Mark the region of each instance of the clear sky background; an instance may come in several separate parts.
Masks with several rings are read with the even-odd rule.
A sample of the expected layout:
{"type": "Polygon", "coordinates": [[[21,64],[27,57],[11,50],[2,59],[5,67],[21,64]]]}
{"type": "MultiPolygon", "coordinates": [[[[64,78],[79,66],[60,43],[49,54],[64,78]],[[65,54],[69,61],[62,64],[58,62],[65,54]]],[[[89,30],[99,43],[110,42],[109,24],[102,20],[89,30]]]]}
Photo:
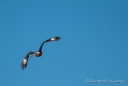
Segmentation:
{"type": "Polygon", "coordinates": [[[0,86],[128,86],[128,25],[128,0],[0,0],[0,86]],[[30,51],[37,51],[43,41],[50,38],[55,36],[59,36],[63,39],[57,42],[46,43],[43,48],[43,55],[39,58],[34,57],[29,59],[28,65],[26,69],[22,71],[20,65],[22,61],[26,54],[30,51]],[[96,83],[86,82],[86,80],[90,80],[95,80],[124,80],[124,82],[115,84],[116,83],[96,83]]]}

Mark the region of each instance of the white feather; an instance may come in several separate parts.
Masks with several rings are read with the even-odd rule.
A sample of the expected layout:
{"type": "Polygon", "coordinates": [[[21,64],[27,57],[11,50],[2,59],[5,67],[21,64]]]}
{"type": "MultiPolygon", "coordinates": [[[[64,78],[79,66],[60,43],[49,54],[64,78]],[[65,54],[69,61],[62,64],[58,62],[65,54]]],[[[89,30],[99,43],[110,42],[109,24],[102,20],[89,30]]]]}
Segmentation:
{"type": "Polygon", "coordinates": [[[50,39],[53,41],[56,39],[54,38],[50,39]]]}
{"type": "Polygon", "coordinates": [[[27,60],[25,59],[23,59],[23,64],[26,64],[27,62],[27,60]]]}

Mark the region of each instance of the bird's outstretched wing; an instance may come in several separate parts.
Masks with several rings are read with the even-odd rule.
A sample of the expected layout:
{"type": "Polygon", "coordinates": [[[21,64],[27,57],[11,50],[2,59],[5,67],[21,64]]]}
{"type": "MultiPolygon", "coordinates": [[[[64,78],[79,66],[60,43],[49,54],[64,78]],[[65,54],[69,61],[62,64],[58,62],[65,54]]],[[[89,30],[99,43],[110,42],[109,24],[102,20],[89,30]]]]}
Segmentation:
{"type": "Polygon", "coordinates": [[[41,45],[39,49],[39,52],[42,51],[42,48],[45,42],[45,40],[41,45]]]}
{"type": "Polygon", "coordinates": [[[21,64],[22,67],[20,68],[23,69],[27,67],[27,65],[28,61],[30,53],[31,54],[32,54],[36,53],[31,51],[29,52],[28,53],[23,60],[21,64]]]}
{"type": "Polygon", "coordinates": [[[52,38],[51,38],[45,41],[46,42],[57,41],[61,39],[61,37],[54,37],[52,38]]]}
{"type": "Polygon", "coordinates": [[[55,37],[48,39],[42,43],[39,49],[39,51],[41,51],[44,44],[44,43],[53,41],[57,41],[61,39],[61,37],[55,37]]]}

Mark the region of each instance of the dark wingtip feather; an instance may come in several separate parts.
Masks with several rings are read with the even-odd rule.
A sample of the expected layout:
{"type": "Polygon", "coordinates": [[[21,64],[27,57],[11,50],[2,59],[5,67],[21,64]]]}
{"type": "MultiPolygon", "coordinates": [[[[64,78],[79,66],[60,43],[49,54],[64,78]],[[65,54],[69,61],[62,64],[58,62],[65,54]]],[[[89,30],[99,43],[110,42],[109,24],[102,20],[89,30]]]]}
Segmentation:
{"type": "Polygon", "coordinates": [[[57,39],[55,40],[60,40],[62,38],[60,37],[53,37],[57,39]]]}
{"type": "Polygon", "coordinates": [[[25,60],[24,58],[21,64],[21,69],[23,69],[23,70],[27,67],[28,59],[29,58],[25,58],[25,60]],[[26,60],[26,63],[23,62],[26,60]]]}
{"type": "Polygon", "coordinates": [[[20,68],[24,70],[26,68],[27,64],[22,64],[21,66],[23,66],[20,68]]]}
{"type": "Polygon", "coordinates": [[[32,54],[36,53],[31,51],[29,52],[28,53],[23,60],[21,64],[21,69],[23,69],[24,70],[27,66],[30,53],[31,54],[32,54]],[[25,60],[25,64],[24,62],[25,60]]]}
{"type": "Polygon", "coordinates": [[[21,69],[23,69],[24,71],[25,66],[22,61],[21,65],[21,69]]]}

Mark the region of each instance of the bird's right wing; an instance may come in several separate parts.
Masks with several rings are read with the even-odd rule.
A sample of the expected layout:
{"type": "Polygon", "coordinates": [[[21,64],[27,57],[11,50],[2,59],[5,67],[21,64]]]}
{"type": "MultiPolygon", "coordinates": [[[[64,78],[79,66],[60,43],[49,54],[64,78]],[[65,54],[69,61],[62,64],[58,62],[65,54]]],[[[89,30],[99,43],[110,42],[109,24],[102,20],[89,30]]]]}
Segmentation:
{"type": "Polygon", "coordinates": [[[36,53],[31,51],[29,52],[28,53],[23,60],[21,64],[22,67],[20,68],[23,69],[27,67],[27,65],[28,61],[30,53],[31,54],[32,54],[36,53]]]}
{"type": "Polygon", "coordinates": [[[51,38],[45,41],[46,42],[57,41],[61,39],[61,37],[54,37],[52,38],[51,38]]]}
{"type": "Polygon", "coordinates": [[[41,45],[39,49],[39,51],[41,51],[44,44],[44,43],[53,41],[57,41],[61,39],[61,37],[54,37],[49,39],[48,39],[44,41],[41,45]]]}
{"type": "Polygon", "coordinates": [[[39,49],[39,51],[42,51],[42,48],[45,42],[45,40],[41,45],[39,49]]]}

